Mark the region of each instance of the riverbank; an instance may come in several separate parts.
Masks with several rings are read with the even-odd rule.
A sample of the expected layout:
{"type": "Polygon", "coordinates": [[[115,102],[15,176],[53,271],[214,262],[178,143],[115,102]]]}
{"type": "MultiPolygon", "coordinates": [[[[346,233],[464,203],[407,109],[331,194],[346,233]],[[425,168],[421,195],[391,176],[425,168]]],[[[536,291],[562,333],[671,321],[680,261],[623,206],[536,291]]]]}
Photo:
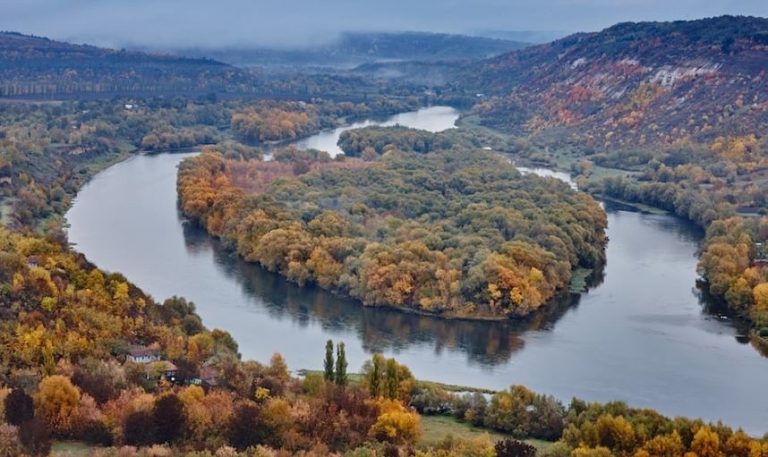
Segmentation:
{"type": "Polygon", "coordinates": [[[759,380],[768,376],[768,363],[749,345],[735,337],[744,333],[729,321],[708,315],[691,286],[697,278],[695,256],[702,232],[677,217],[636,213],[607,204],[609,238],[605,278],[573,302],[527,322],[475,322],[443,320],[360,306],[316,288],[301,288],[236,258],[217,243],[178,217],[176,202],[176,166],[186,155],[137,156],[97,176],[82,190],[68,216],[70,239],[77,243],[77,249],[102,268],[121,272],[154,297],[184,296],[195,302],[205,325],[230,330],[245,359],[267,360],[278,350],[293,367],[319,367],[314,353],[305,348],[322,347],[328,339],[345,342],[350,368],[358,367],[376,350],[411,367],[418,379],[438,379],[448,385],[482,385],[496,391],[517,382],[566,401],[573,397],[605,401],[619,399],[640,407],[652,407],[671,416],[682,415],[724,421],[760,434],[768,418],[755,400],[764,389],[759,380]],[[734,389],[731,373],[742,373],[739,389],[734,389]]]}

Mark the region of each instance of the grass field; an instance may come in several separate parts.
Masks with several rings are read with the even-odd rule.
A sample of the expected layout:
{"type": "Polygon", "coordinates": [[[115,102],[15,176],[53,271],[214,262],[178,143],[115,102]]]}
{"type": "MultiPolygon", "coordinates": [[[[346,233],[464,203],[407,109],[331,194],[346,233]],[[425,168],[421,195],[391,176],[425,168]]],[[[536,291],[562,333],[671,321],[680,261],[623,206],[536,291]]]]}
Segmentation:
{"type": "MultiPolygon", "coordinates": [[[[421,419],[423,434],[419,444],[427,446],[435,445],[449,435],[459,438],[471,439],[478,436],[487,435],[494,441],[510,438],[509,435],[493,432],[473,426],[469,424],[460,422],[452,417],[448,416],[422,416],[421,419]]],[[[539,440],[522,440],[534,446],[540,451],[547,449],[552,443],[547,441],[539,440]]]]}
{"type": "Polygon", "coordinates": [[[52,457],[89,457],[95,448],[84,443],[76,442],[55,442],[52,447],[51,454],[52,457]]]}

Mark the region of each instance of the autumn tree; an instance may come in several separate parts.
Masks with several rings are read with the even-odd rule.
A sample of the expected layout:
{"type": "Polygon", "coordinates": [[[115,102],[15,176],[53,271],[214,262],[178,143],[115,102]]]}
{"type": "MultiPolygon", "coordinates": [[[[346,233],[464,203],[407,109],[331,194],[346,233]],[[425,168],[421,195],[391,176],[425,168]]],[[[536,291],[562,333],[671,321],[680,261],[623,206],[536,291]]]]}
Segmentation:
{"type": "Polygon", "coordinates": [[[123,433],[123,442],[128,445],[141,446],[146,446],[155,443],[155,431],[156,429],[152,412],[145,410],[138,410],[128,414],[122,427],[123,433]]]}
{"type": "Polygon", "coordinates": [[[5,421],[12,425],[19,426],[33,418],[35,412],[33,399],[22,389],[16,388],[9,393],[5,400],[5,421]]]}
{"type": "Polygon", "coordinates": [[[231,444],[239,449],[245,449],[249,447],[264,443],[267,438],[263,424],[261,424],[261,410],[259,406],[252,402],[243,402],[236,406],[229,427],[229,439],[231,444]]]}
{"type": "Polygon", "coordinates": [[[50,429],[54,433],[62,437],[71,430],[72,420],[75,416],[80,400],[80,391],[71,382],[67,377],[59,375],[55,375],[43,379],[40,384],[34,399],[35,403],[36,414],[50,429]]]}
{"type": "Polygon", "coordinates": [[[722,453],[720,449],[720,439],[717,433],[708,427],[703,425],[696,433],[691,444],[690,449],[699,457],[722,457],[722,453]]]}
{"type": "Polygon", "coordinates": [[[343,342],[337,344],[336,362],[335,379],[334,379],[336,384],[341,386],[345,386],[348,380],[347,377],[347,364],[345,352],[345,346],[343,342]]]}
{"type": "Polygon", "coordinates": [[[536,448],[533,446],[518,440],[510,439],[505,439],[497,442],[494,447],[495,452],[497,457],[536,457],[536,448]]]}
{"type": "Polygon", "coordinates": [[[169,393],[160,396],[155,400],[152,412],[152,416],[155,427],[155,436],[158,442],[163,443],[173,443],[180,439],[186,427],[186,417],[183,403],[175,393],[169,393]]]}
{"type": "Polygon", "coordinates": [[[49,455],[52,443],[50,430],[47,424],[42,420],[38,418],[33,418],[20,426],[19,431],[19,440],[29,454],[36,457],[43,457],[49,455]]]}
{"type": "Polygon", "coordinates": [[[418,414],[405,408],[399,400],[381,399],[376,403],[379,410],[379,415],[376,421],[369,431],[369,435],[380,441],[385,441],[400,444],[413,444],[421,435],[420,419],[418,414]]]}

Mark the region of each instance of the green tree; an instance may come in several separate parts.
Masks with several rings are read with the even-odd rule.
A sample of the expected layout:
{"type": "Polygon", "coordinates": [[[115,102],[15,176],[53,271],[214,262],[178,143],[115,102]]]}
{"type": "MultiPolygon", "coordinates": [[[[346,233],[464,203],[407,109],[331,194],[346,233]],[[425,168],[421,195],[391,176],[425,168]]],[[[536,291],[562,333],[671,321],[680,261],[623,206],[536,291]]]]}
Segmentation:
{"type": "Polygon", "coordinates": [[[366,379],[368,386],[370,395],[373,397],[377,397],[381,395],[382,387],[382,376],[384,372],[384,365],[386,364],[386,360],[381,353],[374,354],[370,363],[364,370],[367,374],[366,379]]]}
{"type": "Polygon", "coordinates": [[[347,375],[347,368],[348,364],[346,360],[345,350],[345,346],[343,342],[342,342],[337,345],[336,363],[335,381],[337,385],[344,386],[348,383],[347,375]]]}
{"type": "Polygon", "coordinates": [[[397,363],[394,358],[391,358],[386,361],[385,376],[385,393],[386,397],[390,399],[394,399],[398,398],[398,391],[399,383],[398,368],[397,363]]]}
{"type": "Polygon", "coordinates": [[[327,381],[334,381],[334,366],[333,345],[333,341],[329,339],[326,344],[326,348],[324,366],[324,379],[327,381]]]}

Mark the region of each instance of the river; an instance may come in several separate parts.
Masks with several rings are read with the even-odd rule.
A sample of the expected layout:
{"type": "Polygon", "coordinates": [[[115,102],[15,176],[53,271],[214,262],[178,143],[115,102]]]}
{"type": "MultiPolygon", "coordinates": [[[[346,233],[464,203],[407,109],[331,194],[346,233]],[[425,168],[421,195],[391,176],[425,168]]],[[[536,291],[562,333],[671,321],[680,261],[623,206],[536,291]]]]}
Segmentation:
{"type": "MultiPolygon", "coordinates": [[[[478,322],[438,319],[367,307],[312,287],[301,288],[232,256],[206,234],[184,222],[177,211],[175,185],[177,164],[190,154],[139,155],[101,172],[81,190],[67,216],[70,239],[78,250],[103,269],[120,272],[158,300],[177,294],[193,300],[206,326],[225,329],[235,337],[245,358],[267,361],[274,351],[282,352],[291,368],[321,369],[326,339],[345,342],[351,370],[357,370],[373,351],[380,351],[408,365],[418,378],[497,389],[518,383],[567,401],[574,396],[596,401],[623,400],[634,406],[652,407],[666,414],[722,420],[756,435],[768,431],[768,405],[764,393],[768,362],[743,340],[733,322],[707,313],[695,290],[696,250],[703,234],[696,227],[676,217],[643,214],[606,202],[609,225],[606,269],[602,282],[570,302],[551,307],[546,314],[521,322],[478,322]]],[[[435,110],[443,120],[426,116],[423,110],[398,119],[416,118],[437,130],[450,127],[455,117],[446,126],[445,109],[435,110]]],[[[335,132],[325,132],[301,144],[316,145],[335,132]]]]}

